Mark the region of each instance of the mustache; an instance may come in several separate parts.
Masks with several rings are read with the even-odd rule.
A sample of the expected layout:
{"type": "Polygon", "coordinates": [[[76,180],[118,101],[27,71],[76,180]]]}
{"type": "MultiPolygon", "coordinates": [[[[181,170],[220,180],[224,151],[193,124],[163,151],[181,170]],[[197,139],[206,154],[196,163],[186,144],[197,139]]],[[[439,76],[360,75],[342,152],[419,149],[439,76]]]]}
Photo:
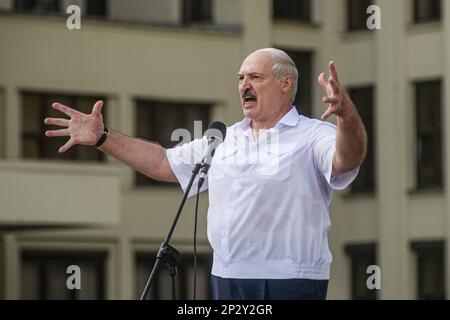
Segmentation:
{"type": "Polygon", "coordinates": [[[248,98],[252,99],[256,99],[256,95],[251,92],[251,90],[247,89],[249,90],[246,90],[242,96],[243,99],[247,99],[248,98]]]}

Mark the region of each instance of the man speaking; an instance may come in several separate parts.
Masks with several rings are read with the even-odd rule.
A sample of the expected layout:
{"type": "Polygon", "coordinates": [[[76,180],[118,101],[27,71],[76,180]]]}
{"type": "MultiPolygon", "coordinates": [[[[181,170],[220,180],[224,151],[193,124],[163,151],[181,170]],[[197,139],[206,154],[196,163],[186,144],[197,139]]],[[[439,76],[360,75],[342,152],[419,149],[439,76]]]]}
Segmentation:
{"type": "MultiPolygon", "coordinates": [[[[332,257],[328,245],[327,235],[330,224],[328,209],[334,189],[338,190],[347,187],[355,178],[367,150],[367,135],[357,109],[340,83],[333,61],[329,65],[329,79],[322,73],[319,77],[319,83],[325,90],[323,101],[329,107],[318,121],[299,115],[292,103],[296,95],[298,72],[292,59],[283,51],[271,48],[254,51],[244,60],[238,73],[240,99],[245,119],[228,128],[225,140],[217,149],[202,190],[209,189],[209,202],[207,232],[214,254],[212,273],[212,295],[214,299],[326,299],[332,257]],[[333,114],[337,116],[337,127],[324,121],[333,114]]],[[[197,160],[201,160],[209,142],[205,139],[198,139],[178,147],[167,150],[157,144],[126,136],[105,127],[101,113],[103,102],[99,100],[94,106],[91,114],[84,114],[58,103],[53,104],[54,108],[68,115],[70,119],[47,118],[44,123],[64,127],[63,129],[47,131],[46,136],[70,136],[69,141],[58,150],[64,152],[76,144],[93,145],[153,179],[177,183],[186,188],[197,160]]]]}

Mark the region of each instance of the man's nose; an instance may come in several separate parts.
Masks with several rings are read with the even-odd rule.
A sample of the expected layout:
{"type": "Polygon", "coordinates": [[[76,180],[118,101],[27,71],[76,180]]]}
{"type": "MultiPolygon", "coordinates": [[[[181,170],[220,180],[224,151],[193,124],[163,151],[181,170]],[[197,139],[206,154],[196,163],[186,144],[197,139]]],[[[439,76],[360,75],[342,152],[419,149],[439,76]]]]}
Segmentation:
{"type": "Polygon", "coordinates": [[[247,77],[244,77],[241,82],[239,87],[240,87],[241,94],[242,94],[247,90],[251,88],[251,87],[250,83],[247,77]]]}

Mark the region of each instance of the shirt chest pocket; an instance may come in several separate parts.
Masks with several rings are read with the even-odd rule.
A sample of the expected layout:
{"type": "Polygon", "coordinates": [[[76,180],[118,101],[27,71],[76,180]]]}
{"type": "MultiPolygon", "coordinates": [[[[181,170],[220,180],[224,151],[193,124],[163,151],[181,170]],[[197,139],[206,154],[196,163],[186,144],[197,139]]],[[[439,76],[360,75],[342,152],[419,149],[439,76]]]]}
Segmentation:
{"type": "Polygon", "coordinates": [[[227,147],[225,148],[218,149],[214,157],[209,173],[208,181],[211,182],[215,181],[219,181],[223,179],[227,173],[229,173],[230,166],[236,165],[237,160],[236,157],[237,151],[237,147],[227,147]]]}
{"type": "Polygon", "coordinates": [[[298,144],[296,143],[281,143],[277,146],[273,146],[265,152],[261,152],[261,155],[259,163],[258,176],[259,178],[273,180],[285,180],[291,175],[295,157],[295,151],[298,144]]]}

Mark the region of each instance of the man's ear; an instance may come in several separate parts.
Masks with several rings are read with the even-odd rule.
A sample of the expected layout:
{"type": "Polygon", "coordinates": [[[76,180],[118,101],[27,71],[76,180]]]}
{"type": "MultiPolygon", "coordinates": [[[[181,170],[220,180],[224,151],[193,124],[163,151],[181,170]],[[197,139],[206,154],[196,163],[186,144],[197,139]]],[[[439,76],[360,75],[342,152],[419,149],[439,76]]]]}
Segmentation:
{"type": "Polygon", "coordinates": [[[293,76],[287,75],[284,79],[283,83],[282,84],[282,90],[284,93],[288,93],[291,89],[293,84],[292,77],[293,76]]]}

